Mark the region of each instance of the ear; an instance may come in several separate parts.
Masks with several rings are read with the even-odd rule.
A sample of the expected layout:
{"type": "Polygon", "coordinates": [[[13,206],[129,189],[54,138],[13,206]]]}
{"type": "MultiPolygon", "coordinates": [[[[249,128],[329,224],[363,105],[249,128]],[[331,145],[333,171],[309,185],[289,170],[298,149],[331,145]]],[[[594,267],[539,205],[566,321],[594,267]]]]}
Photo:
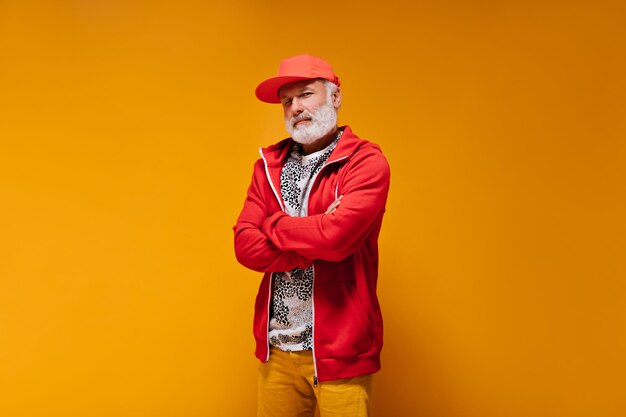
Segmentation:
{"type": "Polygon", "coordinates": [[[341,106],[341,100],[342,98],[341,89],[338,87],[336,91],[333,93],[332,98],[333,105],[335,109],[335,110],[339,110],[339,109],[341,106]]]}

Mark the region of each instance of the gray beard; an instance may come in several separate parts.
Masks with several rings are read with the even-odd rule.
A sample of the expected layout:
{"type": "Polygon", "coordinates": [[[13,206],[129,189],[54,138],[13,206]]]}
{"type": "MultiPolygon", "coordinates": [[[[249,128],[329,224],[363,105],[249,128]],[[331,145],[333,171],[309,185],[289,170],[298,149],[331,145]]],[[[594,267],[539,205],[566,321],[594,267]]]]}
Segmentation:
{"type": "Polygon", "coordinates": [[[286,129],[295,141],[302,144],[311,144],[332,132],[337,127],[337,113],[330,99],[325,104],[317,109],[313,113],[304,112],[297,116],[285,120],[286,129]],[[293,126],[294,122],[303,118],[310,118],[311,120],[309,124],[302,126],[293,126]]]}

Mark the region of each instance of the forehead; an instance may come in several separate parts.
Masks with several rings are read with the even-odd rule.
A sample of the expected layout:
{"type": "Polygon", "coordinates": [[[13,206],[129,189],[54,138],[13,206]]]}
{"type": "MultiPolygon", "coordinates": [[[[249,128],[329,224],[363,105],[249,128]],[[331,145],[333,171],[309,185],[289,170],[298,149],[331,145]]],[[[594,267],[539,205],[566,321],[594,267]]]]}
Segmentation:
{"type": "Polygon", "coordinates": [[[324,88],[324,81],[319,79],[312,80],[303,80],[294,82],[287,84],[280,88],[279,93],[280,98],[297,94],[307,89],[312,89],[316,90],[324,88]]]}

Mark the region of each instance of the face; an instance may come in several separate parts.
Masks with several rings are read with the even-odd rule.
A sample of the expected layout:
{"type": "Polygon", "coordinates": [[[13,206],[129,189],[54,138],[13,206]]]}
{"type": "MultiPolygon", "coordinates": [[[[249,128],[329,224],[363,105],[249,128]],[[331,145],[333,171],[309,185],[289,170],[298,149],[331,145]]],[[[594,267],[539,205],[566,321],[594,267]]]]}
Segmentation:
{"type": "Polygon", "coordinates": [[[323,80],[305,80],[288,84],[281,89],[279,94],[283,108],[286,127],[294,140],[303,144],[310,144],[325,136],[336,128],[337,120],[337,110],[340,104],[340,93],[330,94],[323,80]]]}

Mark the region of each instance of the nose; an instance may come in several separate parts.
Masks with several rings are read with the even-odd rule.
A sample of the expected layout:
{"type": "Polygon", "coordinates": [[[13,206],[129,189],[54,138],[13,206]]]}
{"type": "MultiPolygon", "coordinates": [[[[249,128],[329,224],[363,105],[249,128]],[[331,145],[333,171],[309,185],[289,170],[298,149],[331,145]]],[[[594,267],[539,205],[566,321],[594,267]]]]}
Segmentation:
{"type": "Polygon", "coordinates": [[[292,100],[291,105],[291,110],[293,114],[297,115],[303,112],[304,109],[301,102],[298,97],[294,97],[292,100]]]}

